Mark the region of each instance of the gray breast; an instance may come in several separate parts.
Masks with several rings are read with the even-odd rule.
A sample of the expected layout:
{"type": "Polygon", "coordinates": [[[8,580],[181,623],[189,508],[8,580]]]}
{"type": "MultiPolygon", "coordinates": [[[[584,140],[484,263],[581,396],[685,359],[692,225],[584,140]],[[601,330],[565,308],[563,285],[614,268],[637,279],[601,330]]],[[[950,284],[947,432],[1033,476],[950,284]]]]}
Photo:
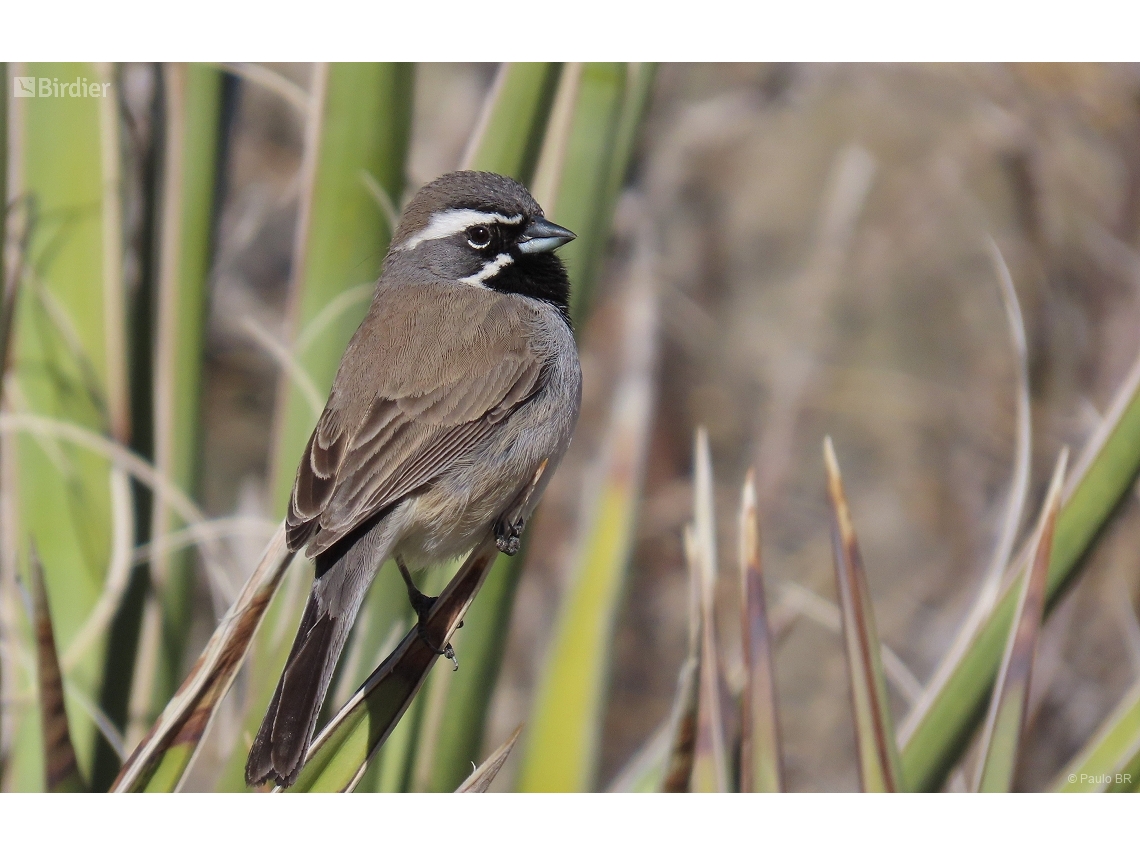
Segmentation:
{"type": "Polygon", "coordinates": [[[524,519],[529,516],[566,451],[577,420],[581,394],[581,371],[573,335],[555,307],[527,297],[504,295],[500,299],[525,301],[519,308],[529,317],[532,332],[531,347],[543,360],[541,385],[531,398],[505,418],[497,430],[455,465],[415,502],[414,518],[400,547],[415,563],[432,563],[471,548],[530,484],[542,460],[549,461],[542,478],[523,511],[524,519]]]}

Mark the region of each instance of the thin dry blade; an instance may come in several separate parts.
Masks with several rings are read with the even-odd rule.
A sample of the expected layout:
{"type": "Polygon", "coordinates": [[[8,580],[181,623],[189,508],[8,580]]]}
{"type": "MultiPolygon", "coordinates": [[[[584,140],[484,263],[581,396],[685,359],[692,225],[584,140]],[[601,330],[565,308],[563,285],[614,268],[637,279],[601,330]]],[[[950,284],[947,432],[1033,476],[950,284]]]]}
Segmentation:
{"type": "Polygon", "coordinates": [[[782,792],[782,770],[773,660],[772,639],[767,617],[760,552],[760,539],[754,473],[749,470],[743,488],[739,527],[739,551],[741,578],[741,610],[745,679],[741,708],[740,786],[742,792],[782,792]]]}
{"type": "Polygon", "coordinates": [[[220,623],[185,680],[147,734],[128,758],[111,788],[111,792],[146,791],[172,791],[177,788],[196,751],[220,701],[228,691],[247,652],[253,637],[292,557],[286,546],[283,524],[266,549],[259,564],[220,623]]]}
{"type": "Polygon", "coordinates": [[[520,724],[505,742],[501,745],[477,768],[473,770],[471,774],[457,789],[456,793],[485,793],[508,758],[523,729],[524,725],[520,724]]]}
{"type": "Polygon", "coordinates": [[[700,584],[702,624],[699,677],[698,682],[698,708],[695,752],[689,788],[694,792],[726,792],[729,788],[729,768],[721,684],[722,678],[715,631],[715,593],[717,569],[716,536],[712,470],[707,431],[702,427],[697,430],[695,445],[695,519],[693,543],[696,562],[700,570],[700,584]]]}
{"type": "Polygon", "coordinates": [[[832,536],[834,559],[847,658],[862,788],[868,792],[894,792],[900,790],[901,780],[897,746],[881,658],[880,645],[862,559],[832,442],[829,436],[824,441],[824,457],[827,474],[827,490],[832,512],[832,536]]]}
{"type": "Polygon", "coordinates": [[[684,544],[690,583],[689,639],[688,652],[679,672],[676,691],[668,725],[667,751],[660,784],[661,792],[687,792],[692,774],[695,752],[698,709],[698,678],[701,660],[702,623],[700,567],[696,554],[695,536],[691,527],[687,527],[684,533],[684,544]]]}

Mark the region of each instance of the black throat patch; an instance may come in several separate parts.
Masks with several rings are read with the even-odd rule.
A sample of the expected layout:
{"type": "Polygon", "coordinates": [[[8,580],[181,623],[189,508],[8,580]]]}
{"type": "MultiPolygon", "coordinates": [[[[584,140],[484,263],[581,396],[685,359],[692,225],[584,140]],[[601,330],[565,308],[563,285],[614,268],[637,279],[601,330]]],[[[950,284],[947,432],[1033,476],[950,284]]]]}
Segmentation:
{"type": "Polygon", "coordinates": [[[511,250],[512,263],[504,265],[498,272],[484,280],[482,284],[489,288],[504,293],[518,294],[547,302],[556,307],[569,326],[571,322],[569,310],[570,282],[563,262],[550,251],[530,255],[511,250]]]}

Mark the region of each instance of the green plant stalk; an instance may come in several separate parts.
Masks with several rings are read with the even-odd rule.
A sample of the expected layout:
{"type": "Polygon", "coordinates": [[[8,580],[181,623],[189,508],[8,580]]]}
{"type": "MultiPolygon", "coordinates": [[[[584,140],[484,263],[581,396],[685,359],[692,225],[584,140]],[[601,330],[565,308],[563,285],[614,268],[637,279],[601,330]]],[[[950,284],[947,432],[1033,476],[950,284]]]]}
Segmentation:
{"type": "Polygon", "coordinates": [[[1082,750],[1058,776],[1051,789],[1061,792],[1133,791],[1140,782],[1140,683],[1137,683],[1125,696],[1082,750]]]}
{"type": "Polygon", "coordinates": [[[625,483],[619,478],[608,479],[594,506],[598,515],[589,530],[574,584],[564,601],[532,716],[533,737],[529,739],[518,786],[522,792],[583,792],[592,788],[597,772],[603,702],[609,668],[604,656],[609,651],[614,618],[631,539],[636,485],[625,483]]]}
{"type": "MultiPolygon", "coordinates": [[[[556,199],[547,203],[546,214],[588,240],[596,254],[604,251],[604,241],[589,236],[608,234],[613,207],[596,206],[595,187],[606,187],[610,198],[616,198],[615,174],[624,180],[636,129],[644,108],[644,98],[628,98],[630,89],[611,66],[587,67],[582,71],[577,104],[566,145],[556,199]],[[620,100],[621,111],[613,106],[620,100]]],[[[500,558],[471,610],[465,629],[456,636],[455,647],[465,665],[451,677],[447,700],[448,716],[433,747],[432,791],[452,791],[464,779],[470,767],[482,754],[486,715],[503,656],[515,593],[525,559],[525,552],[513,558],[500,558]]],[[[520,65],[506,66],[477,151],[466,160],[468,166],[506,173],[529,183],[535,168],[528,165],[525,146],[497,143],[505,129],[546,126],[554,99],[557,68],[520,65]],[[508,109],[511,92],[519,92],[513,109],[508,109]],[[528,77],[526,85],[514,79],[528,77]],[[501,155],[512,151],[510,159],[501,155]]],[[[566,259],[573,287],[596,260],[581,253],[566,259]]],[[[583,323],[588,304],[572,293],[572,315],[577,325],[583,323]]],[[[636,92],[648,91],[647,78],[637,77],[636,92]]]]}
{"type": "Polygon", "coordinates": [[[616,156],[614,145],[620,125],[627,82],[627,68],[623,63],[587,63],[582,67],[574,118],[567,141],[561,181],[552,208],[547,214],[576,233],[577,237],[560,252],[573,284],[571,299],[573,317],[582,318],[594,270],[601,257],[610,228],[608,195],[612,162],[616,156]]]}
{"type": "Polygon", "coordinates": [[[522,791],[581,791],[595,788],[614,626],[625,583],[652,421],[656,351],[656,294],[651,277],[638,275],[624,300],[623,364],[614,392],[608,435],[597,478],[586,479],[597,486],[584,506],[592,509],[576,533],[575,559],[570,582],[562,603],[531,715],[519,786],[522,791]]]}
{"type": "Polygon", "coordinates": [[[465,625],[451,641],[462,666],[458,671],[434,677],[448,680],[447,690],[439,699],[447,713],[438,730],[433,746],[418,745],[416,751],[431,750],[433,758],[433,769],[426,789],[438,792],[453,791],[470,769],[470,760],[476,760],[482,743],[488,709],[503,658],[512,607],[521,569],[521,561],[500,555],[490,571],[479,597],[473,602],[465,619],[465,625]]]}
{"type": "MultiPolygon", "coordinates": [[[[305,161],[302,167],[302,209],[299,218],[288,317],[289,336],[294,339],[328,304],[349,289],[377,278],[394,227],[375,195],[376,186],[397,205],[402,195],[411,121],[414,68],[406,63],[338,63],[316,68],[307,129],[305,161]]],[[[289,377],[283,375],[279,388],[271,466],[270,487],[274,514],[284,515],[296,468],[317,416],[289,377]]],[[[356,303],[336,315],[312,343],[293,356],[321,396],[327,395],[346,345],[366,312],[367,303],[356,303]]],[[[293,633],[261,633],[254,646],[245,730],[255,733],[287,656],[293,633]]],[[[278,596],[266,618],[267,630],[283,622],[295,629],[304,603],[303,596],[287,604],[278,596]]],[[[244,757],[230,763],[219,785],[223,789],[243,789],[244,757]]]]}
{"type": "MultiPolygon", "coordinates": [[[[423,792],[431,790],[435,758],[434,752],[440,741],[440,734],[449,716],[448,695],[455,672],[453,667],[434,668],[429,674],[410,708],[409,716],[414,713],[416,717],[414,739],[405,748],[393,748],[387,757],[390,747],[387,743],[381,750],[386,753],[384,760],[388,766],[399,765],[402,752],[407,764],[402,791],[423,792]]],[[[434,592],[445,588],[461,565],[455,560],[436,567],[424,574],[424,590],[434,592]]],[[[416,623],[414,616],[410,623],[416,623]]],[[[452,641],[458,640],[458,633],[452,641]]],[[[403,725],[402,720],[397,728],[403,725]]]]}
{"type": "Polygon", "coordinates": [[[509,63],[500,68],[494,89],[464,160],[463,168],[495,172],[512,177],[524,184],[529,184],[534,174],[561,71],[561,63],[509,63]]]}
{"type": "MultiPolygon", "coordinates": [[[[197,486],[197,464],[201,446],[202,352],[209,287],[213,229],[214,191],[217,184],[221,106],[221,75],[210,66],[192,63],[185,67],[185,141],[180,174],[171,178],[180,182],[179,232],[176,236],[178,258],[170,261],[174,278],[169,295],[161,292],[159,312],[163,314],[162,301],[169,297],[176,326],[169,330],[174,339],[170,344],[172,385],[155,393],[155,406],[164,410],[155,414],[155,426],[169,429],[156,433],[156,466],[186,493],[193,496],[197,486]]],[[[188,627],[193,579],[192,555],[181,552],[166,574],[162,622],[162,655],[154,689],[152,710],[161,709],[179,683],[188,627]]],[[[152,528],[156,535],[170,526],[169,511],[162,526],[152,528]]],[[[156,522],[163,509],[156,506],[156,522]]]]}
{"type": "Polygon", "coordinates": [[[396,725],[391,735],[380,748],[355,788],[353,792],[408,792],[412,772],[411,763],[416,754],[416,746],[420,737],[426,693],[422,690],[412,702],[408,710],[396,725]]]}
{"type": "MultiPolygon", "coordinates": [[[[356,691],[380,663],[380,653],[387,655],[394,628],[414,626],[416,619],[407,598],[405,586],[393,561],[381,567],[369,591],[361,612],[364,622],[359,619],[354,627],[347,654],[341,660],[356,660],[345,664],[345,671],[338,676],[340,683],[338,694],[343,695],[345,687],[356,691]]],[[[427,687],[419,692],[389,737],[369,762],[368,767],[354,788],[354,792],[402,792],[409,789],[416,749],[422,738],[422,723],[425,703],[432,681],[439,675],[439,670],[428,676],[427,687]]],[[[425,578],[416,583],[427,592],[439,590],[455,568],[454,564],[441,573],[442,568],[430,571],[425,578]]],[[[400,632],[396,640],[405,633],[400,632]]]]}
{"type": "MultiPolygon", "coordinates": [[[[298,226],[296,269],[291,289],[288,326],[293,337],[329,303],[345,290],[378,277],[393,227],[371,190],[369,176],[397,206],[403,192],[406,156],[410,139],[413,67],[402,63],[334,63],[316,73],[324,78],[311,96],[312,122],[306,143],[307,195],[298,226]]],[[[287,377],[279,386],[276,436],[271,484],[274,513],[284,514],[298,462],[317,418],[287,377]]],[[[366,313],[367,305],[360,304],[338,316],[313,345],[295,356],[319,392],[327,394],[348,341],[366,313]]]]}
{"type": "Polygon", "coordinates": [[[559,221],[575,222],[579,227],[569,226],[579,237],[562,251],[574,286],[571,297],[572,317],[584,319],[588,310],[609,237],[616,204],[628,174],[639,130],[648,107],[656,72],[656,63],[629,63],[624,68],[590,63],[584,70],[578,120],[570,141],[566,174],[581,180],[564,183],[559,200],[559,221]],[[604,177],[596,165],[607,164],[604,177]]]}
{"type": "MultiPolygon", "coordinates": [[[[17,168],[10,191],[34,198],[39,222],[29,244],[30,278],[23,283],[14,330],[14,392],[26,410],[118,436],[123,426],[122,398],[124,357],[121,330],[121,280],[111,281],[119,261],[118,186],[106,187],[106,164],[118,157],[117,137],[99,98],[21,98],[13,138],[17,168]]],[[[98,598],[103,586],[110,553],[109,463],[89,451],[22,436],[17,443],[20,567],[28,567],[28,538],[35,538],[43,564],[48,597],[55,604],[54,623],[60,649],[66,649],[98,598]]],[[[16,721],[18,736],[7,771],[11,786],[19,790],[39,790],[44,779],[41,748],[16,721]]],[[[66,678],[91,699],[99,696],[105,643],[96,641],[66,678]]],[[[67,707],[81,773],[89,776],[97,733],[89,716],[68,699],[67,707]]],[[[71,82],[101,78],[91,64],[30,64],[20,71],[25,75],[71,82]]]]}
{"type": "Polygon", "coordinates": [[[1064,448],[1058,460],[1034,535],[1033,557],[1023,576],[1016,613],[1006,645],[982,735],[976,790],[980,792],[1009,792],[1012,787],[1027,714],[1032,668],[1043,615],[1045,581],[1069,449],[1064,448]]]}
{"type": "MultiPolygon", "coordinates": [[[[1019,594],[1016,586],[1009,586],[960,658],[940,668],[929,703],[921,704],[902,729],[904,736],[901,757],[906,788],[917,791],[938,789],[960,756],[982,716],[999,666],[1019,594]]],[[[1057,523],[1047,582],[1046,611],[1056,604],[1063,590],[1079,575],[1084,557],[1135,480],[1140,469],[1140,361],[1136,363],[1105,416],[1103,432],[1094,437],[1070,481],[1057,523]]],[[[1029,558],[1024,551],[1015,562],[1019,566],[1029,558]]]]}
{"type": "MultiPolygon", "coordinates": [[[[139,161],[140,199],[144,212],[137,229],[137,261],[140,272],[128,305],[124,311],[126,330],[127,377],[130,417],[128,435],[118,437],[143,459],[153,460],[153,380],[156,296],[154,254],[158,162],[157,150],[164,135],[160,106],[163,99],[153,92],[147,104],[152,133],[146,156],[139,161]]],[[[142,727],[131,728],[131,690],[133,681],[140,676],[135,667],[149,583],[149,567],[145,564],[126,567],[127,579],[106,632],[105,670],[97,706],[124,736],[124,743],[134,743],[141,735],[142,727]]],[[[151,540],[152,492],[140,483],[127,484],[131,497],[126,537],[138,546],[151,540]]],[[[106,739],[97,745],[91,777],[92,790],[104,791],[117,774],[122,760],[106,739]]],[[[116,509],[114,518],[125,511],[125,504],[116,509]]],[[[118,106],[110,110],[118,123],[118,106]]],[[[109,572],[121,573],[122,564],[109,572]]],[[[156,86],[162,78],[155,73],[156,86]]],[[[120,531],[123,524],[115,520],[120,531]]]]}
{"type": "MultiPolygon", "coordinates": [[[[434,758],[430,789],[452,792],[470,772],[469,760],[477,760],[480,752],[487,710],[501,664],[509,620],[522,563],[520,554],[511,559],[501,555],[491,570],[478,599],[471,605],[464,629],[451,641],[464,666],[449,676],[449,688],[441,702],[446,704],[447,716],[428,749],[434,758]]],[[[501,67],[495,86],[464,162],[465,168],[487,170],[509,175],[526,184],[532,179],[561,70],[558,63],[516,63],[501,67]]]]}
{"type": "MultiPolygon", "coordinates": [[[[199,442],[202,348],[207,305],[221,105],[221,74],[211,66],[174,64],[166,67],[166,151],[162,176],[156,349],[154,357],[154,449],[156,469],[184,492],[191,495],[195,490],[199,442]]],[[[184,645],[188,630],[193,569],[191,553],[159,554],[150,563],[151,581],[157,595],[149,604],[143,627],[150,626],[151,639],[144,633],[139,665],[151,665],[151,677],[142,681],[144,696],[132,700],[148,727],[174,692],[182,676],[184,645]]],[[[168,535],[180,519],[162,501],[154,501],[150,536],[157,541],[168,535]]]]}
{"type": "MultiPolygon", "coordinates": [[[[331,685],[329,697],[343,701],[363,683],[390,649],[391,634],[398,623],[405,629],[415,623],[415,614],[409,604],[405,587],[394,561],[382,565],[366,596],[331,685]],[[389,650],[383,650],[387,643],[389,650]]],[[[417,583],[424,590],[435,590],[431,582],[422,580],[417,583]]],[[[333,709],[325,709],[328,719],[337,710],[333,709]]]]}

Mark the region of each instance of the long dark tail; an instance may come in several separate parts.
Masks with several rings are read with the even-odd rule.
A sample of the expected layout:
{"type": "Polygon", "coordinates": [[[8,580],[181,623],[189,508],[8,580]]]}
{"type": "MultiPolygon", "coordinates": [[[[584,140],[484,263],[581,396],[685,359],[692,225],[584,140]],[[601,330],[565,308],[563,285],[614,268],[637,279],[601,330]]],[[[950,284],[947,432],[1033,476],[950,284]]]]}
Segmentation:
{"type": "Polygon", "coordinates": [[[351,535],[317,558],[316,578],[283,672],[250,751],[245,772],[247,785],[255,786],[272,779],[280,786],[290,786],[296,781],[315,731],[318,715],[338,661],[364,596],[377,568],[386,556],[378,553],[378,525],[355,536],[351,535]]]}

